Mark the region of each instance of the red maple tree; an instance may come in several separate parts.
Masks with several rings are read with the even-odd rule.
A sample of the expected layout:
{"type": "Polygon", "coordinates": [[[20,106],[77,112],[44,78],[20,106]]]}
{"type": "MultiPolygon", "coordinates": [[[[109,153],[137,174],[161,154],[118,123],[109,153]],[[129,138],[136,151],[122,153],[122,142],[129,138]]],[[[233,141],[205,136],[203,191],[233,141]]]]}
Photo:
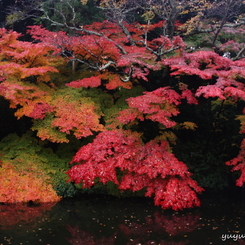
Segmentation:
{"type": "Polygon", "coordinates": [[[159,205],[163,208],[170,208],[177,210],[201,205],[195,193],[204,190],[199,187],[195,181],[190,178],[191,174],[184,163],[179,161],[169,150],[168,142],[164,141],[158,141],[154,140],[147,143],[145,145],[141,144],[140,139],[124,132],[118,131],[106,131],[101,133],[95,138],[93,142],[82,147],[75,155],[71,163],[80,163],[75,165],[67,172],[70,177],[70,181],[74,181],[77,184],[82,183],[83,188],[88,188],[95,185],[97,179],[104,184],[111,181],[118,185],[118,189],[125,190],[138,191],[144,189],[146,190],[145,195],[150,197],[154,196],[155,205],[159,205]],[[119,179],[117,174],[117,169],[121,169],[122,175],[119,179]]]}
{"type": "Polygon", "coordinates": [[[148,81],[148,74],[152,71],[161,69],[160,59],[167,54],[176,50],[181,50],[186,46],[181,38],[177,36],[172,39],[163,36],[150,40],[145,40],[141,37],[165,24],[163,21],[153,24],[144,25],[138,23],[137,25],[124,23],[123,24],[130,34],[130,37],[126,34],[124,29],[118,28],[118,24],[104,20],[103,22],[94,22],[93,24],[84,26],[78,33],[81,36],[70,36],[64,32],[51,32],[40,26],[30,26],[29,32],[35,40],[39,40],[44,44],[53,48],[55,54],[62,54],[70,61],[79,63],[85,67],[95,71],[95,75],[74,81],[66,85],[73,87],[91,87],[100,86],[103,82],[109,91],[118,87],[123,87],[128,89],[132,87],[132,83],[137,79],[141,79],[148,81]]]}
{"type": "MultiPolygon", "coordinates": [[[[234,103],[245,100],[245,86],[243,80],[245,77],[245,59],[243,58],[237,60],[233,60],[219,55],[212,51],[198,51],[191,53],[185,53],[179,57],[171,57],[161,61],[170,68],[172,76],[179,75],[195,75],[209,82],[203,86],[195,86],[198,88],[194,90],[193,89],[187,101],[194,98],[196,103],[198,103],[198,98],[202,96],[205,98],[216,98],[222,101],[230,100],[234,103]]],[[[245,179],[245,142],[243,138],[240,147],[240,151],[238,156],[226,162],[226,165],[230,165],[233,166],[232,171],[240,171],[241,174],[236,183],[239,186],[243,186],[245,179]]],[[[241,128],[240,133],[244,135],[244,110],[236,117],[241,123],[241,128]]],[[[188,84],[185,84],[182,94],[188,90],[188,84]]]]}

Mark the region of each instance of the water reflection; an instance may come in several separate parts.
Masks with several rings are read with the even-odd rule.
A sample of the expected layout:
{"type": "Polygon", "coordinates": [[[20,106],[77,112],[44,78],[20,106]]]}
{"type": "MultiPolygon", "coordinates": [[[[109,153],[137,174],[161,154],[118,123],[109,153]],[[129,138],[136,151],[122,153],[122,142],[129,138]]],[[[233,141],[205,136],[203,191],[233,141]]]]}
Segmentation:
{"type": "MultiPolygon", "coordinates": [[[[104,237],[100,237],[94,233],[88,232],[80,229],[79,226],[69,226],[68,229],[70,231],[72,238],[68,239],[69,243],[73,245],[77,244],[81,245],[90,244],[99,244],[103,245],[124,244],[165,244],[182,245],[190,243],[185,237],[180,237],[181,241],[174,241],[175,236],[182,235],[195,230],[200,226],[199,221],[199,214],[182,214],[181,216],[177,215],[165,215],[157,211],[151,216],[146,216],[144,222],[136,222],[132,219],[128,218],[124,220],[124,224],[118,224],[115,232],[110,236],[106,238],[104,237]],[[160,239],[165,237],[166,241],[160,240],[160,239]]],[[[100,223],[100,225],[105,225],[104,223],[100,223]]],[[[133,216],[134,220],[137,216],[133,216]]]]}
{"type": "Polygon", "coordinates": [[[51,210],[53,206],[57,203],[44,203],[46,204],[38,205],[16,204],[10,204],[12,205],[4,204],[0,204],[0,225],[1,229],[6,230],[10,230],[14,228],[17,223],[19,226],[26,225],[35,224],[34,222],[38,217],[42,217],[43,220],[48,219],[48,215],[47,211],[51,210]]]}
{"type": "Polygon", "coordinates": [[[80,230],[79,227],[80,226],[68,226],[67,228],[69,231],[72,237],[66,240],[71,244],[83,245],[94,245],[98,244],[105,245],[114,245],[116,240],[116,233],[109,237],[98,237],[94,234],[91,233],[87,231],[80,230]]]}
{"type": "Polygon", "coordinates": [[[145,218],[145,223],[140,223],[127,221],[126,224],[118,226],[126,237],[130,238],[129,240],[133,242],[129,244],[174,244],[178,245],[189,244],[184,235],[179,243],[174,241],[176,236],[183,235],[197,229],[200,226],[199,221],[200,214],[191,214],[189,213],[180,215],[176,214],[170,215],[165,215],[158,211],[151,216],[145,218]],[[165,240],[171,240],[169,241],[155,241],[156,237],[159,238],[165,237],[165,240]]]}
{"type": "Polygon", "coordinates": [[[39,244],[44,245],[132,245],[146,245],[155,244],[159,245],[212,244],[232,244],[245,245],[245,239],[241,239],[235,240],[235,236],[226,236],[226,240],[222,242],[222,234],[234,235],[239,234],[245,236],[245,226],[243,222],[243,218],[244,212],[241,206],[230,205],[226,207],[214,206],[180,212],[167,211],[154,206],[148,199],[116,199],[105,197],[96,198],[84,198],[84,200],[66,200],[56,204],[45,204],[38,206],[14,205],[0,205],[0,245],[6,245],[10,244],[15,245],[39,244]]]}

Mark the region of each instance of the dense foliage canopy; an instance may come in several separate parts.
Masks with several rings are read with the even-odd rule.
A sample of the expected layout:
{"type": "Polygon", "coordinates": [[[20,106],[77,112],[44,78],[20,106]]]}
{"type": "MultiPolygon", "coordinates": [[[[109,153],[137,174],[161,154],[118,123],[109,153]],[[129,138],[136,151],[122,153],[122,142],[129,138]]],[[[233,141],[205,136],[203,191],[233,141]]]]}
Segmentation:
{"type": "MultiPolygon", "coordinates": [[[[2,155],[0,202],[25,201],[57,201],[62,196],[73,196],[78,186],[84,189],[101,190],[118,195],[122,191],[129,191],[153,197],[156,205],[175,210],[199,206],[200,202],[197,195],[207,189],[219,189],[226,188],[237,179],[236,185],[242,186],[245,181],[245,142],[243,138],[245,123],[245,80],[244,5],[243,1],[176,1],[147,0],[137,1],[117,0],[91,1],[74,1],[34,1],[31,10],[36,21],[42,22],[44,26],[36,25],[28,26],[24,42],[21,35],[12,29],[0,28],[0,94],[4,103],[2,110],[15,115],[22,130],[15,130],[19,134],[2,135],[1,151],[2,155]],[[82,10],[90,8],[98,8],[98,21],[82,23],[82,10]],[[23,183],[16,192],[10,195],[10,188],[17,188],[17,182],[23,183]],[[35,184],[32,189],[29,183],[33,178],[35,184]],[[230,171],[240,171],[240,177],[230,171]],[[30,147],[30,141],[36,146],[30,147]],[[52,25],[45,25],[49,21],[52,25]]],[[[13,17],[17,8],[31,18],[24,1],[19,1],[23,3],[12,8],[7,18],[13,17]]],[[[16,132],[10,128],[9,133],[16,132]]]]}

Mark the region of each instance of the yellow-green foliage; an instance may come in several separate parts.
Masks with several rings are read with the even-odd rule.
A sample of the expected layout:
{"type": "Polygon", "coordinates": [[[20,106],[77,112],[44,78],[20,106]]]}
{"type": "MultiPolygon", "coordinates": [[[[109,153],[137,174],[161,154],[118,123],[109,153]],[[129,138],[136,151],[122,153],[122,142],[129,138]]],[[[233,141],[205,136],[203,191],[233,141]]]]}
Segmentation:
{"type": "Polygon", "coordinates": [[[23,14],[20,10],[19,12],[15,12],[12,14],[7,15],[6,18],[6,23],[7,25],[11,25],[11,26],[16,22],[22,19],[24,14],[24,12],[23,14]]]}
{"type": "Polygon", "coordinates": [[[33,126],[30,128],[34,131],[37,131],[37,135],[40,139],[45,140],[47,139],[52,142],[60,143],[64,143],[64,142],[68,143],[69,141],[66,134],[67,133],[61,132],[55,127],[52,127],[52,122],[54,118],[54,117],[52,114],[47,116],[43,119],[33,120],[33,126]]]}
{"type": "MultiPolygon", "coordinates": [[[[32,176],[39,179],[43,181],[43,183],[52,187],[59,195],[66,196],[71,196],[74,194],[75,190],[71,183],[66,183],[68,178],[65,173],[69,167],[68,165],[69,159],[66,157],[59,157],[54,153],[52,149],[45,147],[45,144],[31,135],[31,133],[27,133],[20,137],[16,134],[11,134],[4,138],[0,143],[0,152],[2,156],[3,165],[11,165],[14,172],[19,173],[25,173],[25,175],[32,176]]],[[[9,181],[11,182],[11,178],[9,181]]]]}

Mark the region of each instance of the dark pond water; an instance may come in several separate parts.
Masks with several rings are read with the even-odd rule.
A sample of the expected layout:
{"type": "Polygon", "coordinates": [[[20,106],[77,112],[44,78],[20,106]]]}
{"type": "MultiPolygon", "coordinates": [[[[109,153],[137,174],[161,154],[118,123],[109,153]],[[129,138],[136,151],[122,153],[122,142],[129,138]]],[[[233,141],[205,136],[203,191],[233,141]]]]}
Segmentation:
{"type": "Polygon", "coordinates": [[[99,196],[101,197],[85,197],[79,200],[64,200],[56,204],[45,204],[38,206],[14,205],[0,205],[0,245],[100,245],[157,245],[182,245],[191,244],[195,245],[204,244],[230,244],[245,245],[245,208],[242,202],[224,199],[217,204],[209,204],[208,200],[204,201],[204,205],[200,208],[176,212],[155,207],[150,199],[141,198],[127,199],[121,199],[99,196]]]}

